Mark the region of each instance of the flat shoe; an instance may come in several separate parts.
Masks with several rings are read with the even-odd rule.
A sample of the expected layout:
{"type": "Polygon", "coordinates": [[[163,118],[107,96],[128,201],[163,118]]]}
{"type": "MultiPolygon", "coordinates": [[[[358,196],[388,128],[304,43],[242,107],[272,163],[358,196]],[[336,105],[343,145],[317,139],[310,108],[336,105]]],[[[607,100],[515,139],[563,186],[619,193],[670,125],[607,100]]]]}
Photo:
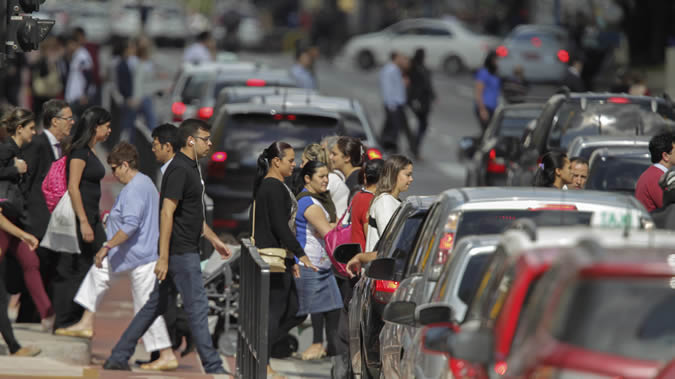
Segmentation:
{"type": "Polygon", "coordinates": [[[54,331],[54,334],[60,336],[64,336],[84,338],[91,339],[93,336],[93,331],[92,329],[80,330],[69,330],[65,328],[59,328],[54,331]]]}
{"type": "Polygon", "coordinates": [[[159,371],[166,371],[173,370],[177,369],[179,365],[177,359],[166,361],[161,361],[157,360],[153,362],[145,364],[140,365],[140,369],[144,370],[159,371]]]}
{"type": "Polygon", "coordinates": [[[12,356],[25,357],[32,357],[37,355],[41,353],[41,349],[35,346],[26,346],[21,348],[17,351],[15,353],[11,354],[12,356]]]}

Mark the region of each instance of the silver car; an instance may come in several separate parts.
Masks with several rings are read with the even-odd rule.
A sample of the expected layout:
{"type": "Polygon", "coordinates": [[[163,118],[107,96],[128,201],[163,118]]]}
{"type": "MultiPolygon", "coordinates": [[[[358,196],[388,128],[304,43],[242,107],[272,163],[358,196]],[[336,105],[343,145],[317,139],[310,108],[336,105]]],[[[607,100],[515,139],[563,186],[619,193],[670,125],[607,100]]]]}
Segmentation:
{"type": "Polygon", "coordinates": [[[570,144],[568,148],[567,154],[569,158],[576,157],[582,157],[589,160],[592,154],[596,149],[603,148],[635,148],[647,151],[651,136],[618,136],[600,135],[598,136],[580,136],[575,138],[570,144]]]}

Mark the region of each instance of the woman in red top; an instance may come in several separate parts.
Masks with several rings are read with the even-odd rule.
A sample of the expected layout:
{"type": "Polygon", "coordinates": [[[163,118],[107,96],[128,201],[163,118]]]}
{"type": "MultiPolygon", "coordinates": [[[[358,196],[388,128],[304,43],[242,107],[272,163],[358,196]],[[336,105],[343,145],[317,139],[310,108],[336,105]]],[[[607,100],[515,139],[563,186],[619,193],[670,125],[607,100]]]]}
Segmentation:
{"type": "Polygon", "coordinates": [[[365,178],[364,183],[364,188],[354,195],[352,202],[351,225],[352,223],[351,234],[352,242],[360,244],[363,251],[365,251],[366,234],[368,217],[368,210],[376,188],[384,163],[383,159],[375,159],[367,162],[363,170],[363,174],[365,178]]]}

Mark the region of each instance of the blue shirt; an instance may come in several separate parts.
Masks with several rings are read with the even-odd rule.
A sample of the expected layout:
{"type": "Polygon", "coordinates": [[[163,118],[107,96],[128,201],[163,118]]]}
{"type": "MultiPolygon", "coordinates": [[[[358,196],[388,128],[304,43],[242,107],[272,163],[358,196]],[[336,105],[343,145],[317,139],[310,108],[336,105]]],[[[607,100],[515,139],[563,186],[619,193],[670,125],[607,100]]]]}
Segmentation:
{"type": "Polygon", "coordinates": [[[129,237],[124,243],[111,249],[108,254],[109,261],[113,272],[120,272],[129,270],[144,264],[158,260],[159,216],[159,195],[154,184],[150,178],[139,172],[123,188],[117,198],[106,223],[106,233],[109,241],[120,229],[129,237]]]}
{"type": "Polygon", "coordinates": [[[316,89],[316,83],[312,74],[312,73],[303,66],[299,64],[294,64],[290,70],[291,74],[297,83],[300,88],[311,89],[316,89]]]}
{"type": "Polygon", "coordinates": [[[491,74],[486,68],[481,68],[477,73],[475,79],[483,83],[484,84],[484,88],[482,96],[483,104],[488,108],[492,110],[496,109],[498,104],[498,100],[500,93],[501,82],[499,78],[495,75],[491,74]]]}
{"type": "Polygon", "coordinates": [[[393,111],[399,106],[405,105],[407,100],[406,89],[403,81],[403,77],[401,71],[397,65],[390,61],[389,63],[385,64],[381,70],[379,76],[380,88],[384,104],[388,109],[393,111]]]}

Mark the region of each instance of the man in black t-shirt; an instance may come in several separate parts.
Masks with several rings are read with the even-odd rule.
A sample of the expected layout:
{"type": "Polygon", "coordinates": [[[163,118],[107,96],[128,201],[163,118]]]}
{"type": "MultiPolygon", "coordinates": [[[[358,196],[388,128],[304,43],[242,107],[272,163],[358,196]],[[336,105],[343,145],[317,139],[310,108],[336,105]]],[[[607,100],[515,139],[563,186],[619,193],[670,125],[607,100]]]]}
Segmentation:
{"type": "MultiPolygon", "coordinates": [[[[137,341],[159,315],[163,314],[167,307],[169,283],[165,279],[171,279],[182,297],[185,309],[189,316],[192,336],[203,366],[206,373],[225,373],[218,353],[213,347],[207,324],[208,302],[202,280],[199,253],[199,240],[202,234],[211,242],[214,248],[225,258],[231,255],[230,251],[205,222],[203,195],[204,187],[198,165],[198,159],[207,155],[211,146],[209,125],[201,120],[190,119],[183,121],[178,131],[178,138],[180,148],[163,175],[160,194],[160,221],[159,258],[155,267],[158,283],[143,308],[137,313],[129,326],[113,349],[110,357],[103,366],[104,369],[129,370],[128,361],[134,352],[137,341]]],[[[175,361],[155,362],[140,368],[160,370],[175,369],[179,363],[175,361]]]]}

